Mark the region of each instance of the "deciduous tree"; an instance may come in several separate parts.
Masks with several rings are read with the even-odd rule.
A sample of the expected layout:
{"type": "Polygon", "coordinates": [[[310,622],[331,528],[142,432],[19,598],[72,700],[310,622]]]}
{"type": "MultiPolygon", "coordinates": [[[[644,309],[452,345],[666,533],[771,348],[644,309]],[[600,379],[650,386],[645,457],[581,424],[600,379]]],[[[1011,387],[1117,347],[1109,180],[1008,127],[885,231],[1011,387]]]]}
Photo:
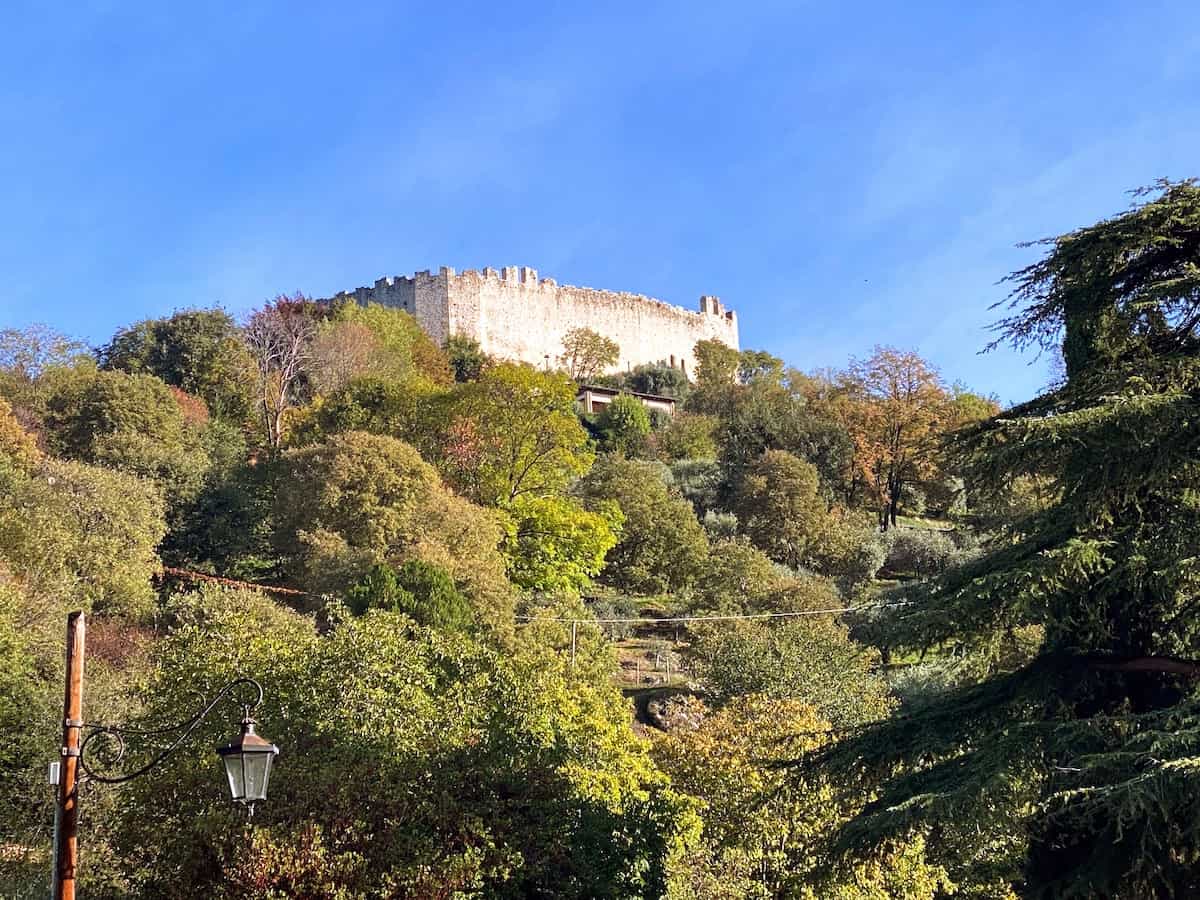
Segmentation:
{"type": "Polygon", "coordinates": [[[695,376],[699,387],[706,388],[730,384],[737,379],[741,356],[737,350],[716,339],[707,339],[696,342],[693,352],[696,360],[696,369],[695,376]]]}
{"type": "MultiPolygon", "coordinates": [[[[627,704],[612,685],[581,680],[557,651],[522,645],[518,653],[497,650],[460,633],[422,628],[404,615],[377,610],[336,620],[326,630],[253,594],[212,590],[172,601],[173,630],[155,649],[150,683],[136,698],[144,711],[135,721],[158,724],[230,680],[250,671],[263,683],[268,700],[259,710],[260,728],[283,748],[271,780],[271,799],[256,810],[255,827],[248,832],[215,783],[209,748],[228,736],[222,718],[203,723],[188,747],[165,761],[156,778],[134,781],[95,834],[106,834],[130,891],[146,897],[170,894],[182,882],[199,896],[231,895],[247,891],[324,897],[445,896],[618,898],[663,896],[674,855],[698,830],[693,803],[673,790],[629,727],[627,704]],[[172,786],[171,802],[164,802],[163,784],[172,786]]],[[[85,864],[80,873],[86,880],[98,867],[85,864]]]]}
{"type": "Polygon", "coordinates": [[[568,330],[563,339],[563,351],[559,359],[572,380],[578,383],[585,383],[594,379],[616,364],[619,360],[620,348],[616,342],[589,328],[578,327],[568,330]]]}
{"type": "Polygon", "coordinates": [[[431,459],[435,459],[448,480],[465,495],[481,505],[504,507],[525,496],[545,496],[563,492],[574,477],[586,472],[593,458],[587,436],[574,410],[575,389],[571,381],[561,374],[541,372],[531,367],[506,363],[487,370],[478,381],[462,384],[429,405],[429,424],[419,444],[431,459]]]}
{"type": "Polygon", "coordinates": [[[855,446],[855,463],[877,507],[880,528],[885,530],[895,524],[905,488],[934,475],[939,459],[938,437],[951,421],[950,399],[937,372],[917,354],[888,347],[876,347],[871,357],[853,362],[842,379],[847,401],[842,407],[846,424],[855,446]]]}
{"type": "Polygon", "coordinates": [[[661,464],[606,456],[600,460],[580,483],[579,491],[590,502],[615,501],[624,516],[620,540],[609,553],[601,580],[619,587],[645,593],[683,590],[693,583],[707,554],[707,538],[689,503],[670,488],[664,478],[665,469],[661,464]]]}
{"type": "Polygon", "coordinates": [[[650,441],[658,456],[665,461],[692,460],[713,460],[716,454],[715,432],[718,426],[716,417],[677,411],[659,428],[654,431],[650,441]]]}
{"type": "Polygon", "coordinates": [[[25,469],[6,467],[0,459],[0,569],[22,578],[30,587],[47,596],[68,598],[98,611],[139,616],[149,612],[153,602],[151,579],[160,566],[155,550],[166,530],[161,499],[151,486],[130,475],[76,462],[42,458],[25,469]]]}
{"type": "Polygon", "coordinates": [[[107,466],[142,477],[158,487],[167,501],[169,517],[174,524],[200,491],[213,460],[204,440],[205,422],[185,417],[184,407],[200,413],[186,395],[178,395],[156,376],[112,371],[83,370],[59,379],[46,396],[44,422],[47,442],[52,451],[64,457],[107,466]]]}
{"type": "Polygon", "coordinates": [[[277,542],[299,583],[317,591],[343,591],[367,574],[373,566],[384,562],[396,567],[414,558],[445,569],[476,606],[479,621],[501,631],[511,628],[512,596],[504,571],[504,560],[497,548],[503,531],[495,515],[456,496],[442,484],[435,470],[409,445],[390,437],[347,431],[321,443],[285,452],[276,500],[277,542]]]}
{"type": "Polygon", "coordinates": [[[304,399],[305,377],[311,360],[312,346],[319,321],[329,314],[298,292],[293,298],[283,295],[251,314],[244,327],[245,338],[254,358],[257,371],[256,401],[263,425],[267,448],[272,452],[279,452],[284,439],[286,413],[304,399]]]}
{"type": "Polygon", "coordinates": [[[342,303],[331,310],[331,320],[335,323],[359,325],[367,329],[378,342],[378,351],[357,374],[378,376],[391,379],[404,379],[414,375],[438,385],[448,385],[453,380],[447,355],[428,336],[414,317],[406,311],[376,303],[362,305],[355,303],[342,303]]]}
{"type": "Polygon", "coordinates": [[[120,330],[97,352],[101,367],[106,369],[149,374],[202,400],[211,414],[238,424],[246,423],[254,413],[254,361],[233,319],[222,308],[181,310],[165,318],[146,320],[120,330]]]}
{"type": "Polygon", "coordinates": [[[584,508],[576,499],[562,496],[536,497],[520,497],[506,509],[511,525],[503,547],[508,563],[509,576],[518,587],[538,592],[561,592],[576,593],[585,588],[604,566],[606,555],[617,542],[624,517],[615,503],[596,503],[591,510],[584,508]]]}
{"type": "Polygon", "coordinates": [[[785,451],[769,450],[753,463],[734,487],[732,510],[737,516],[745,534],[772,559],[792,567],[812,564],[819,552],[816,545],[827,528],[828,508],[819,491],[819,478],[815,467],[785,451]]]}

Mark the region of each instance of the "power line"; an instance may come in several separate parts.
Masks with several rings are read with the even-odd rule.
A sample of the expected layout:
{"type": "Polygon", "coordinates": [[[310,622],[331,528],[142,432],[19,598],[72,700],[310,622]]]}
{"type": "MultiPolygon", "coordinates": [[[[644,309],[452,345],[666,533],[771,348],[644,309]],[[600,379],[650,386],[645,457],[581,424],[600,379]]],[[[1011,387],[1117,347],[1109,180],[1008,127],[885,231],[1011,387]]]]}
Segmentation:
{"type": "Polygon", "coordinates": [[[890,603],[815,610],[767,613],[714,615],[710,616],[687,616],[652,618],[630,617],[608,618],[580,618],[533,616],[518,615],[515,618],[526,623],[541,622],[556,622],[568,624],[663,624],[672,623],[783,618],[856,612],[909,605],[907,600],[890,603]]]}
{"type": "MultiPolygon", "coordinates": [[[[644,618],[640,617],[579,618],[515,615],[515,619],[525,624],[537,622],[556,622],[566,624],[672,624],[691,622],[751,620],[785,618],[858,612],[911,605],[909,600],[896,602],[814,610],[793,611],[787,612],[644,618]]],[[[223,585],[296,596],[311,596],[308,592],[287,588],[260,584],[171,567],[163,566],[160,570],[163,574],[198,581],[206,581],[223,585]]]]}

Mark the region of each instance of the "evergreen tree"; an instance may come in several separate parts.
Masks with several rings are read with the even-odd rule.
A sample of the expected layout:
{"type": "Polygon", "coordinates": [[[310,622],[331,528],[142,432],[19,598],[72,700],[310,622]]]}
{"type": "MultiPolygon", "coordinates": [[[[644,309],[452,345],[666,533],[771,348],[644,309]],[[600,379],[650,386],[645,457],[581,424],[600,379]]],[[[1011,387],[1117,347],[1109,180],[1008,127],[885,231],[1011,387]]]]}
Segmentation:
{"type": "Polygon", "coordinates": [[[971,487],[1001,491],[1019,477],[1050,478],[1058,487],[1057,501],[1032,513],[982,560],[946,572],[884,622],[894,648],[951,647],[975,660],[984,676],[822,750],[800,765],[845,775],[844,790],[876,797],[839,836],[842,850],[860,851],[915,831],[933,835],[928,845],[966,893],[981,896],[1079,897],[1195,897],[1200,846],[1200,710],[1193,680],[1200,671],[1200,569],[1200,463],[1200,184],[1161,182],[1126,213],[1047,241],[1043,259],[1011,276],[1014,313],[999,324],[1002,341],[1051,348],[1061,337],[1066,366],[1066,382],[1036,399],[959,432],[952,448],[971,487]],[[1014,659],[1014,634],[1039,628],[1045,637],[1033,655],[1014,659]]]}

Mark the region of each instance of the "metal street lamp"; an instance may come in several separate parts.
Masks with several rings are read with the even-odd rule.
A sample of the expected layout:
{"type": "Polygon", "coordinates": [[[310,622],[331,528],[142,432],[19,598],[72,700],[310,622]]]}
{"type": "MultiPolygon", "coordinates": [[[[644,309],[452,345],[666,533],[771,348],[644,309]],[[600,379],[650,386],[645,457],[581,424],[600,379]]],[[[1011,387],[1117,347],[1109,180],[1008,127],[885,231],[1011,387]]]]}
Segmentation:
{"type": "Polygon", "coordinates": [[[53,896],[57,900],[74,900],[78,837],[79,786],[85,783],[123,784],[148,773],[181,747],[217,705],[239,688],[248,687],[255,691],[254,700],[242,703],[241,735],[216,751],[225,766],[232,801],[244,805],[252,816],[255,803],[265,800],[272,762],[279,748],[256,733],[253,712],[263,702],[263,687],[255,680],[241,677],[225,685],[189,719],[161,728],[144,729],[85,722],[82,717],[82,700],[85,620],[82,611],[68,615],[62,754],[54,780],[59,784],[55,823],[53,896]],[[126,736],[151,741],[171,741],[148,762],[131,772],[110,774],[126,758],[126,736]]]}
{"type": "Polygon", "coordinates": [[[252,816],[255,803],[265,800],[272,762],[279,751],[274,744],[258,735],[255,730],[257,722],[247,714],[242,721],[241,735],[229,744],[216,750],[224,763],[229,784],[232,800],[247,806],[252,816]]]}

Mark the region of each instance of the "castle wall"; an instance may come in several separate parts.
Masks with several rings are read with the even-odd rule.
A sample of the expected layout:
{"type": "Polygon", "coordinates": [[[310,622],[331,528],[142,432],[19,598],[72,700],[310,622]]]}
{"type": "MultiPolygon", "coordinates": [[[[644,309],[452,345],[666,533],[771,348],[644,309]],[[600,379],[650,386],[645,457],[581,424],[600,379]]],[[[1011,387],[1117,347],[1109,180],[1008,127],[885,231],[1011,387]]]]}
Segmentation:
{"type": "Polygon", "coordinates": [[[535,269],[514,267],[457,273],[445,266],[436,274],[421,271],[411,278],[382,278],[372,287],[337,295],[361,303],[376,302],[410,311],[434,340],[441,344],[450,333],[472,336],[487,353],[536,365],[557,364],[565,334],[573,328],[587,327],[619,343],[620,359],[615,369],[627,370],[640,364],[661,362],[695,372],[693,348],[697,340],[717,339],[735,348],[739,347],[736,315],[713,297],[700,297],[699,310],[694,312],[641,295],[561,285],[550,279],[539,279],[535,269]]]}

